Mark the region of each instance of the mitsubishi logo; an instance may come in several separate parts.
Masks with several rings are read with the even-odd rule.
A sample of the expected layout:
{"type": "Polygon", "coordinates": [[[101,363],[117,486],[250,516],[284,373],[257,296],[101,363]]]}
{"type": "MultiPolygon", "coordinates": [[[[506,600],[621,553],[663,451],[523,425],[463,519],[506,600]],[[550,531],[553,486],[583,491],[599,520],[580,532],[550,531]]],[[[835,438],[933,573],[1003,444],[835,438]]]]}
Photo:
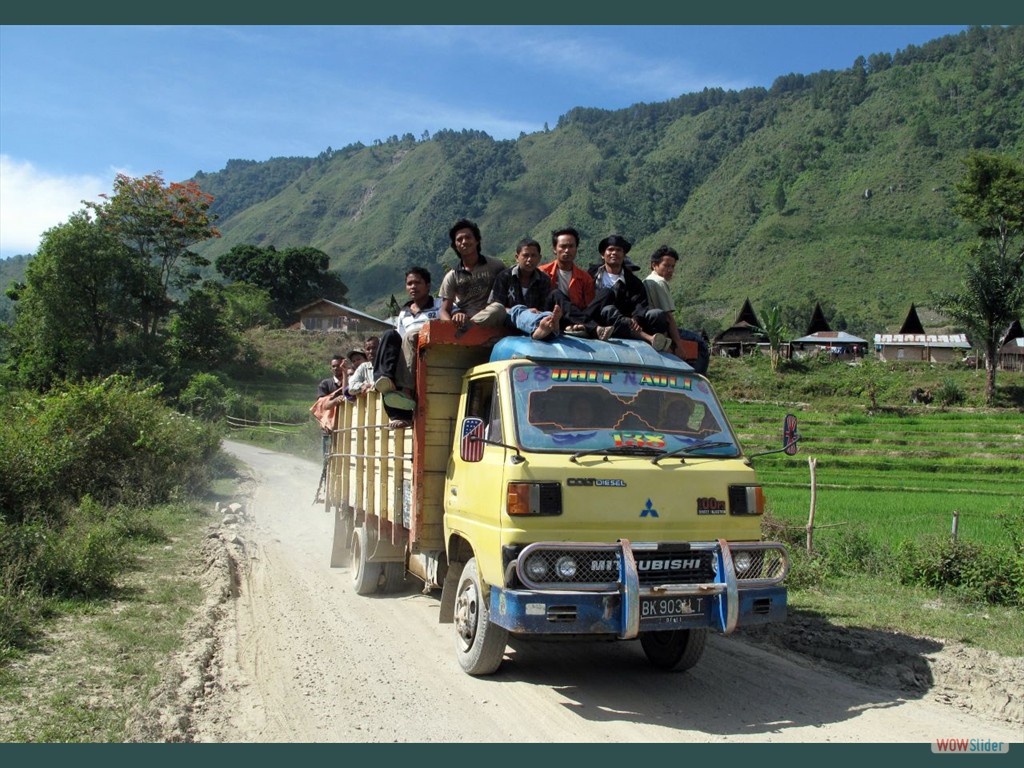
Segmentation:
{"type": "Polygon", "coordinates": [[[648,498],[646,502],[645,508],[641,512],[639,517],[644,517],[649,515],[653,517],[658,517],[659,515],[657,510],[653,508],[652,500],[648,498]]]}

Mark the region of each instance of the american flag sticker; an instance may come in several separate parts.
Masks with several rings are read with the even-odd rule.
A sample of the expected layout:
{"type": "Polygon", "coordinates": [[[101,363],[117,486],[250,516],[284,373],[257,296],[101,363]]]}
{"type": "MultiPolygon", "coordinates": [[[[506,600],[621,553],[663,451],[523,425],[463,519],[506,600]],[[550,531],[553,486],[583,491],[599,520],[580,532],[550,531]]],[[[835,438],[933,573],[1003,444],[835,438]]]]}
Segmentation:
{"type": "Polygon", "coordinates": [[[484,444],[482,442],[484,430],[484,422],[481,418],[470,417],[463,421],[461,444],[461,457],[464,462],[478,462],[482,460],[484,444]]]}

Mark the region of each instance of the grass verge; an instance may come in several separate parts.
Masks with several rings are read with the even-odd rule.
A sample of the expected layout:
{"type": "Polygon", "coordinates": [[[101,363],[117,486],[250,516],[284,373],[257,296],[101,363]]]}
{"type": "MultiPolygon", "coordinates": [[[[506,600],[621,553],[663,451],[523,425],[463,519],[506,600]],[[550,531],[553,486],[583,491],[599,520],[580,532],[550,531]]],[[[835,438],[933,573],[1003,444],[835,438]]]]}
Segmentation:
{"type": "Polygon", "coordinates": [[[137,544],[135,569],[126,574],[112,598],[51,604],[51,615],[43,624],[35,646],[0,668],[0,742],[44,742],[73,743],[122,742],[134,706],[145,701],[160,679],[166,658],[180,646],[183,629],[203,600],[195,565],[199,546],[212,519],[206,503],[168,504],[152,510],[152,523],[164,532],[164,540],[137,544]]]}

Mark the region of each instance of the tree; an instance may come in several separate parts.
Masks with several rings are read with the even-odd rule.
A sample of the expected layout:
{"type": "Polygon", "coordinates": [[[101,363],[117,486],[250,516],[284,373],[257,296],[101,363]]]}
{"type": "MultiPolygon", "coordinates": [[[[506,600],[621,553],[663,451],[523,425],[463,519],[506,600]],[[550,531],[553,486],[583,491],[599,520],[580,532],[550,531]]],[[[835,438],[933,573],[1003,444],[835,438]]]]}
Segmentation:
{"type": "Polygon", "coordinates": [[[209,369],[216,368],[231,359],[238,352],[239,344],[237,333],[228,325],[226,307],[227,301],[220,286],[215,284],[192,291],[171,319],[169,325],[169,347],[178,369],[200,368],[209,369]]]}
{"type": "Polygon", "coordinates": [[[782,213],[785,209],[787,201],[783,182],[781,178],[779,178],[774,192],[774,204],[778,212],[782,213]]]}
{"type": "Polygon", "coordinates": [[[91,218],[86,209],[71,215],[67,222],[45,231],[37,255],[27,265],[24,283],[14,295],[18,301],[14,331],[13,351],[23,375],[33,385],[43,387],[60,378],[80,379],[112,371],[118,363],[118,347],[125,334],[134,333],[138,326],[140,308],[137,301],[137,289],[146,279],[119,238],[91,218]]]}
{"type": "Polygon", "coordinates": [[[998,343],[1003,332],[1024,308],[1024,164],[1005,156],[973,153],[966,158],[966,173],[956,186],[957,196],[952,209],[976,227],[980,242],[970,248],[964,266],[964,279],[959,291],[936,294],[935,304],[950,318],[964,325],[975,337],[983,340],[986,356],[986,401],[991,405],[995,397],[998,343]]]}
{"type": "Polygon", "coordinates": [[[155,336],[175,304],[169,295],[171,288],[186,289],[198,280],[198,273],[184,271],[183,266],[195,268],[209,264],[207,260],[187,250],[190,246],[221,235],[214,225],[217,216],[209,212],[213,197],[201,191],[196,182],[166,184],[158,173],[138,178],[119,173],[115,178],[113,195],[101,195],[103,202],[87,202],[87,207],[94,211],[98,222],[121,241],[141,264],[149,268],[147,280],[139,295],[143,316],[143,330],[146,335],[155,336]]]}
{"type": "Polygon", "coordinates": [[[320,298],[343,302],[348,289],[335,272],[329,272],[329,257],[321,251],[312,247],[288,248],[279,251],[272,246],[265,248],[249,245],[238,245],[216,260],[216,269],[229,280],[246,283],[266,290],[270,296],[274,315],[287,323],[297,309],[320,298]]]}
{"type": "Polygon", "coordinates": [[[782,309],[777,305],[773,305],[762,317],[762,325],[755,332],[768,342],[771,365],[773,371],[777,370],[782,353],[782,347],[789,333],[788,329],[782,317],[782,309]]]}

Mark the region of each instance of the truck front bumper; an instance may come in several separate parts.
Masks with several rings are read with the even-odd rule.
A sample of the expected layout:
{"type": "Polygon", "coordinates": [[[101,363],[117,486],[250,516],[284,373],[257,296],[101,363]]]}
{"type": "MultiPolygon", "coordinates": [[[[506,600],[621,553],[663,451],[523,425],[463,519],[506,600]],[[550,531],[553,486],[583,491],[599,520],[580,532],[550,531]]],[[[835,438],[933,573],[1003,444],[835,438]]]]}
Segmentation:
{"type": "MultiPolygon", "coordinates": [[[[785,562],[779,568],[777,577],[748,579],[738,578],[732,555],[733,548],[752,550],[780,550],[784,559],[784,547],[775,544],[711,542],[690,545],[695,550],[712,551],[715,561],[713,580],[700,583],[652,583],[649,577],[641,584],[632,545],[624,539],[615,545],[603,545],[618,555],[617,581],[596,589],[591,585],[552,584],[550,589],[533,583],[527,588],[490,587],[490,620],[514,633],[560,635],[603,635],[623,639],[634,639],[641,632],[710,627],[727,634],[740,627],[783,621],[786,617],[787,589],[779,583],[787,570],[785,562]]],[[[537,543],[522,551],[524,559],[535,549],[592,551],[595,545],[556,543],[537,543]]]]}

